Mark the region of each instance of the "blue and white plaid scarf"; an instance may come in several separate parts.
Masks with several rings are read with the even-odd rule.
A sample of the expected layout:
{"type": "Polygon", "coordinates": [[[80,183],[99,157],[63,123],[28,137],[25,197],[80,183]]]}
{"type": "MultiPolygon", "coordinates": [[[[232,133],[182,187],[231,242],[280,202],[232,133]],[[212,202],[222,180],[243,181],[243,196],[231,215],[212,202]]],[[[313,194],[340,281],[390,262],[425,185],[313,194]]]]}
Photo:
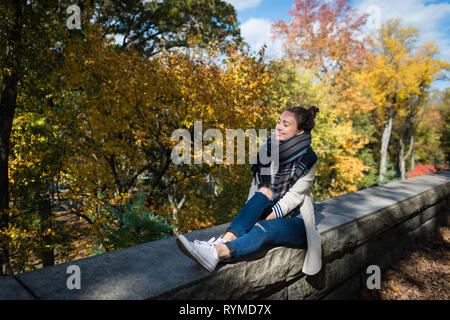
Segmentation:
{"type": "MultiPolygon", "coordinates": [[[[311,136],[310,132],[306,131],[301,134],[295,136],[279,144],[279,166],[277,171],[273,178],[269,175],[265,175],[261,174],[261,170],[270,166],[270,162],[265,165],[261,164],[260,159],[260,154],[258,154],[257,163],[252,166],[252,171],[258,183],[258,188],[265,186],[271,189],[273,193],[273,201],[276,202],[287,192],[298,179],[307,174],[313,165],[317,162],[318,158],[310,145],[311,143],[311,136]]],[[[271,138],[269,137],[267,141],[267,148],[269,154],[270,152],[270,148],[271,138]]]]}

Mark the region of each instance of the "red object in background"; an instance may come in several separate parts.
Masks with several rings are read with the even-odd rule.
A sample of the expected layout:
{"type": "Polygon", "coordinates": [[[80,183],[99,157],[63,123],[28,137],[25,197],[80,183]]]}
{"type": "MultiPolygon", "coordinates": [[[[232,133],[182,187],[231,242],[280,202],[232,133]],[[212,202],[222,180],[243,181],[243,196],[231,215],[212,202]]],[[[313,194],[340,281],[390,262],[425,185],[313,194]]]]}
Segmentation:
{"type": "Polygon", "coordinates": [[[412,177],[424,175],[437,172],[440,171],[447,170],[450,168],[446,165],[444,164],[433,166],[435,165],[428,164],[424,165],[422,164],[418,164],[414,169],[407,172],[407,178],[412,178],[412,177]]]}

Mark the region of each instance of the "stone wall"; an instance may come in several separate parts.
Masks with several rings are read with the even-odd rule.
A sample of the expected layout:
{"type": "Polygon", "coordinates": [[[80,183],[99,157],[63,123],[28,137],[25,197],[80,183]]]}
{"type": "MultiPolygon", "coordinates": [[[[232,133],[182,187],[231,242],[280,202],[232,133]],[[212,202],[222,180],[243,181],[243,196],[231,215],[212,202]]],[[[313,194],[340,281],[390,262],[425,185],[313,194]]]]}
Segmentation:
{"type": "MultiPolygon", "coordinates": [[[[405,248],[413,245],[438,226],[447,223],[450,207],[450,170],[375,187],[314,203],[317,229],[322,234],[323,268],[317,275],[307,276],[301,272],[306,247],[265,247],[249,257],[227,264],[220,264],[214,273],[208,274],[178,250],[174,237],[139,245],[129,248],[16,275],[9,278],[0,278],[0,299],[244,299],[340,299],[349,298],[361,288],[366,286],[367,275],[366,270],[369,265],[377,265],[383,270],[398,257],[405,248]],[[66,269],[71,265],[78,265],[81,273],[81,289],[67,289],[67,280],[69,276],[66,269]]],[[[205,240],[223,233],[228,223],[211,228],[188,233],[186,238],[205,240]]]]}

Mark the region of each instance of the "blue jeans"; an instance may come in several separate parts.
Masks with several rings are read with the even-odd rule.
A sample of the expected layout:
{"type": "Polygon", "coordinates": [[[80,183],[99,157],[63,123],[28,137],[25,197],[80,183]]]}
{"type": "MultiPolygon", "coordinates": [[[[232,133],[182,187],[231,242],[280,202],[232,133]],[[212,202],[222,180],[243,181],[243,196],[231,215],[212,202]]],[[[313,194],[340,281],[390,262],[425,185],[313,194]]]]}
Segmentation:
{"type": "Polygon", "coordinates": [[[230,259],[241,257],[253,252],[260,248],[263,244],[284,245],[289,245],[296,246],[306,242],[306,232],[304,222],[300,215],[292,218],[277,218],[269,220],[260,220],[265,218],[272,212],[272,207],[275,203],[262,193],[256,192],[247,202],[232,222],[226,231],[232,233],[237,237],[235,240],[225,243],[230,251],[230,259]]]}

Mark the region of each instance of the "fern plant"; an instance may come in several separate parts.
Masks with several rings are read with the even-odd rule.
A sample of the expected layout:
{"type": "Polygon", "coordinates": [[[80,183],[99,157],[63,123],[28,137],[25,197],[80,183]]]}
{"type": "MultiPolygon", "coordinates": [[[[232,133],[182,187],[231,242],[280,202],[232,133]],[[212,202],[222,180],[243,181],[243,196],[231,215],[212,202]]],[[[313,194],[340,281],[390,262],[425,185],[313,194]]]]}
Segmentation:
{"type": "MultiPolygon", "coordinates": [[[[163,217],[155,215],[149,211],[145,210],[145,194],[140,193],[134,202],[117,209],[108,204],[106,212],[104,208],[100,208],[100,213],[105,220],[100,229],[102,238],[97,239],[97,243],[101,244],[105,248],[119,249],[129,247],[138,244],[158,240],[173,234],[174,226],[168,223],[167,219],[163,217]]],[[[96,249],[93,253],[100,253],[105,252],[105,249],[96,249]]]]}

